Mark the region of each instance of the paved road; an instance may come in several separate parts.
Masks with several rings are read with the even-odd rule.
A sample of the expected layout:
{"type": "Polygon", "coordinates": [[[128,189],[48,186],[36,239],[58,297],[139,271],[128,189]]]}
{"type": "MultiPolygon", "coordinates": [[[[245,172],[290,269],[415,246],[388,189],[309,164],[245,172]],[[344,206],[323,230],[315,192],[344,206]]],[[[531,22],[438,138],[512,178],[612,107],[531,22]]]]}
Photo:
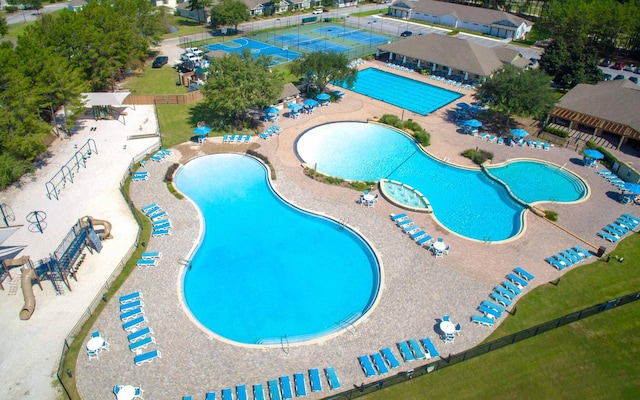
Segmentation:
{"type": "Polygon", "coordinates": [[[44,6],[40,11],[32,10],[24,10],[10,14],[5,17],[8,25],[15,24],[25,22],[32,22],[36,20],[40,14],[44,14],[53,12],[67,7],[67,3],[57,3],[44,6]]]}

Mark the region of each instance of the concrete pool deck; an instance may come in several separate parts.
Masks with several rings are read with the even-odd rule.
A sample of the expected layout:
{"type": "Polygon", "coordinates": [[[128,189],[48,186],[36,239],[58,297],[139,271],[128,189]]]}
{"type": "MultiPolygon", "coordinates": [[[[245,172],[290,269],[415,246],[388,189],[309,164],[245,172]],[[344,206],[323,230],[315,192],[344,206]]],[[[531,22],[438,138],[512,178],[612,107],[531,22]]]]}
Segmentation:
{"type": "MultiPolygon", "coordinates": [[[[347,223],[370,242],[384,268],[384,283],[376,309],[342,334],[310,344],[265,348],[251,348],[229,344],[198,328],[185,312],[179,293],[184,261],[197,244],[201,227],[195,208],[189,200],[179,200],[169,193],[162,179],[171,162],[183,163],[194,156],[223,151],[244,151],[248,145],[223,144],[221,138],[210,138],[201,146],[190,142],[176,147],[166,162],[147,162],[150,180],[132,183],[131,195],[136,208],[155,201],[169,213],[173,226],[171,236],[151,239],[146,249],[164,253],[156,267],[135,270],[116,296],[138,290],[144,292],[144,310],[157,342],[146,349],[160,349],[163,358],[135,367],[121,323],[116,299],[110,301],[94,325],[110,342],[110,351],[101,353],[99,360],[90,360],[81,352],[74,372],[82,399],[114,398],[112,391],[115,384],[142,385],[146,399],[175,399],[187,394],[202,399],[207,391],[220,392],[223,388],[260,383],[313,368],[335,367],[344,390],[376,378],[365,379],[356,358],[388,346],[399,357],[395,343],[413,338],[429,337],[443,356],[475,346],[493,330],[468,322],[478,305],[515,266],[521,266],[537,277],[525,291],[563,275],[543,259],[574,244],[585,244],[529,212],[526,216],[527,226],[523,237],[508,243],[488,244],[466,240],[443,229],[428,214],[410,213],[413,220],[434,237],[442,236],[452,249],[449,256],[438,260],[412,242],[387,216],[403,211],[381,199],[373,209],[356,204],[360,194],[354,190],[319,183],[305,176],[293,149],[297,137],[307,129],[322,123],[344,120],[363,120],[389,113],[400,116],[403,110],[345,90],[346,96],[340,103],[320,108],[312,115],[303,115],[297,120],[280,117],[281,134],[266,141],[252,136],[250,147],[269,158],[276,171],[275,189],[291,203],[347,223]],[[443,344],[436,331],[437,320],[446,314],[462,324],[462,333],[453,344],[443,344]]],[[[105,250],[99,255],[88,256],[72,291],[56,298],[49,282],[43,282],[44,292],[34,287],[39,305],[31,321],[19,321],[17,315],[23,296],[0,292],[3,308],[15,312],[2,317],[10,333],[1,350],[6,381],[0,398],[43,398],[52,377],[64,339],[109,275],[90,276],[90,271],[113,271],[123,254],[134,243],[133,233],[115,232],[116,226],[135,232],[135,224],[116,188],[119,179],[102,182],[94,178],[76,182],[68,193],[79,205],[89,192],[100,200],[93,208],[66,206],[54,211],[67,217],[61,231],[66,232],[76,219],[86,214],[113,222],[115,239],[103,242],[105,250]],[[107,187],[115,196],[99,196],[107,187]],[[36,364],[39,378],[33,379],[36,364]]],[[[549,204],[544,206],[559,212],[559,224],[598,246],[612,246],[596,236],[597,231],[626,211],[638,215],[637,207],[620,205],[615,198],[616,189],[594,171],[570,161],[581,157],[570,149],[556,148],[549,150],[500,146],[458,132],[445,115],[453,104],[426,117],[404,112],[404,119],[413,118],[433,135],[428,151],[439,159],[450,158],[451,163],[471,166],[470,161],[458,154],[464,149],[479,147],[493,152],[497,163],[509,158],[530,157],[554,162],[580,175],[592,190],[589,200],[575,205],[549,204]]],[[[24,210],[38,209],[44,200],[27,197],[43,189],[27,182],[21,190],[24,210]]],[[[123,152],[121,141],[104,150],[111,163],[127,165],[133,155],[123,152]]],[[[30,245],[22,254],[47,255],[62,239],[56,237],[50,244],[38,242],[30,245]]],[[[104,125],[105,133],[120,134],[122,125],[104,125]]],[[[323,379],[324,391],[307,396],[313,399],[332,394],[323,379]]],[[[415,361],[391,372],[396,373],[423,364],[415,361]]],[[[260,239],[258,232],[239,239],[248,243],[260,239]]],[[[439,83],[411,73],[406,75],[435,85],[439,83]]],[[[461,91],[466,96],[456,101],[470,101],[470,91],[461,91]]],[[[113,165],[119,175],[127,170],[113,165]]],[[[365,63],[384,69],[383,63],[365,63]]]]}

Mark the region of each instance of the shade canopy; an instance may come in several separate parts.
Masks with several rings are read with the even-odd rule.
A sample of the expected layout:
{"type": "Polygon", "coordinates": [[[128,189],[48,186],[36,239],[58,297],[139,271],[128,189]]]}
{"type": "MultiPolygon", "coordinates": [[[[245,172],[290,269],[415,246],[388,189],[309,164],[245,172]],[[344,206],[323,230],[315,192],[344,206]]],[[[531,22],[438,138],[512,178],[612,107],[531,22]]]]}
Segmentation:
{"type": "Polygon", "coordinates": [[[604,158],[604,155],[600,152],[598,150],[592,149],[587,149],[583,152],[586,157],[596,159],[600,159],[604,158]]]}
{"type": "Polygon", "coordinates": [[[470,127],[477,127],[475,128],[482,126],[482,123],[479,121],[475,119],[471,119],[464,122],[464,125],[470,127]]]}
{"type": "Polygon", "coordinates": [[[463,110],[468,110],[471,106],[468,104],[464,102],[461,102],[456,104],[457,107],[463,110]]]}
{"type": "Polygon", "coordinates": [[[300,111],[303,107],[300,105],[296,103],[290,103],[289,106],[288,106],[291,111],[295,113],[300,111]]]}
{"type": "Polygon", "coordinates": [[[627,182],[623,185],[624,190],[627,191],[631,192],[637,195],[639,195],[640,193],[640,184],[637,183],[627,182]]]}
{"type": "Polygon", "coordinates": [[[528,132],[523,129],[519,128],[517,128],[511,130],[511,134],[514,136],[521,137],[525,137],[529,135],[528,132]]]}
{"type": "Polygon", "coordinates": [[[304,100],[303,105],[309,108],[317,107],[318,103],[316,100],[311,99],[306,99],[308,100],[304,100]]]}
{"type": "Polygon", "coordinates": [[[269,107],[264,109],[264,113],[268,115],[274,115],[279,113],[279,109],[275,107],[269,107]]]}
{"type": "Polygon", "coordinates": [[[326,93],[321,93],[316,96],[316,99],[321,101],[325,101],[330,99],[330,95],[326,93]]]}
{"type": "Polygon", "coordinates": [[[194,129],[194,133],[199,136],[202,136],[207,135],[211,132],[211,128],[210,128],[206,126],[199,126],[194,129]]]}

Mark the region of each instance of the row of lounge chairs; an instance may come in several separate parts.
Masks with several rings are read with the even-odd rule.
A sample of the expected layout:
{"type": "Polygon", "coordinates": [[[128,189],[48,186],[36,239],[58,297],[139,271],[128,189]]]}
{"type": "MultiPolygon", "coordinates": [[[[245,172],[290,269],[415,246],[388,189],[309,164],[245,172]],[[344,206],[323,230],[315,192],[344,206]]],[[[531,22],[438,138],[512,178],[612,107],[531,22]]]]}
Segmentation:
{"type": "MultiPolygon", "coordinates": [[[[366,377],[378,375],[384,375],[388,373],[390,369],[398,368],[400,364],[398,360],[389,347],[385,347],[378,352],[370,355],[363,355],[358,357],[360,365],[366,377]]],[[[397,347],[405,362],[409,362],[418,359],[428,359],[438,357],[439,353],[429,338],[425,338],[420,341],[422,345],[415,339],[410,340],[397,343],[397,347]]]]}
{"type": "Polygon", "coordinates": [[[142,350],[146,348],[149,344],[155,343],[155,339],[151,336],[153,332],[149,326],[142,328],[139,326],[147,322],[144,315],[143,307],[144,305],[142,292],[133,292],[119,297],[121,316],[121,320],[126,322],[122,325],[124,330],[128,332],[127,338],[129,342],[129,347],[130,351],[135,352],[134,361],[135,365],[140,365],[161,357],[160,351],[156,349],[143,353],[142,350]]]}
{"type": "MultiPolygon", "coordinates": [[[[275,400],[290,399],[294,397],[303,397],[307,395],[307,385],[312,392],[321,392],[323,388],[320,372],[317,368],[308,370],[308,385],[305,373],[297,373],[293,375],[293,379],[287,375],[281,376],[277,379],[268,380],[266,387],[260,383],[252,385],[253,400],[265,400],[267,392],[271,400],[275,400]]],[[[235,386],[235,390],[231,388],[225,388],[220,391],[220,398],[223,400],[233,400],[235,391],[235,399],[240,400],[248,400],[248,390],[245,384],[235,386]]],[[[327,367],[324,371],[328,383],[331,390],[338,390],[341,386],[339,379],[333,367],[327,367]]],[[[204,400],[216,400],[216,392],[207,392],[204,400]]],[[[183,400],[190,400],[193,396],[183,396],[183,400]]]]}
{"type": "Polygon", "coordinates": [[[429,248],[432,242],[433,238],[425,231],[421,229],[416,225],[413,222],[407,215],[406,213],[402,213],[398,214],[394,214],[390,215],[391,219],[406,233],[419,245],[425,247],[429,248]]]}
{"type": "Polygon", "coordinates": [[[563,270],[568,267],[575,265],[584,260],[591,257],[591,253],[586,250],[577,244],[576,246],[567,249],[552,256],[547,258],[546,261],[557,269],[559,270],[563,270]]]}
{"type": "Polygon", "coordinates": [[[167,215],[166,211],[162,210],[156,203],[152,203],[141,208],[142,212],[153,221],[153,226],[152,237],[158,237],[170,235],[170,229],[172,228],[172,224],[168,218],[165,218],[167,215]]]}
{"type": "Polygon", "coordinates": [[[624,236],[628,233],[634,231],[638,226],[640,219],[630,214],[626,213],[622,215],[615,221],[602,228],[602,229],[597,235],[612,243],[616,243],[624,236]]]}
{"type": "Polygon", "coordinates": [[[148,180],[149,176],[149,175],[148,171],[137,171],[139,172],[135,172],[132,177],[132,181],[139,181],[148,180]]]}
{"type": "Polygon", "coordinates": [[[139,267],[143,267],[156,266],[158,261],[161,257],[161,253],[159,252],[146,252],[142,254],[140,258],[137,262],[137,266],[139,267]]]}
{"type": "Polygon", "coordinates": [[[363,59],[359,58],[358,59],[351,61],[348,65],[349,68],[353,68],[360,65],[364,64],[365,62],[363,59]]]}
{"type": "Polygon", "coordinates": [[[397,69],[404,72],[414,72],[414,70],[410,68],[404,67],[404,66],[391,63],[386,63],[385,65],[390,68],[397,69]]]}
{"type": "Polygon", "coordinates": [[[616,174],[611,171],[607,169],[603,169],[597,171],[598,174],[609,181],[612,185],[619,189],[623,189],[624,187],[625,181],[619,178],[616,174]]]}
{"type": "Polygon", "coordinates": [[[500,318],[505,309],[510,307],[513,303],[518,295],[522,294],[522,290],[536,277],[520,267],[516,267],[513,272],[508,274],[502,283],[494,288],[493,292],[489,296],[492,300],[483,300],[477,309],[484,315],[480,316],[476,315],[471,316],[471,321],[480,325],[493,326],[496,320],[500,318]]]}
{"type": "Polygon", "coordinates": [[[150,157],[150,159],[157,162],[161,162],[171,154],[171,150],[165,149],[160,149],[162,150],[158,150],[155,154],[150,157]]]}
{"type": "Polygon", "coordinates": [[[274,125],[266,129],[261,133],[258,136],[263,139],[266,140],[275,135],[279,135],[281,131],[281,129],[278,125],[274,125]]]}
{"type": "Polygon", "coordinates": [[[224,135],[223,138],[223,142],[226,143],[249,143],[251,138],[251,135],[247,134],[246,135],[238,134],[236,135],[224,135]]]}

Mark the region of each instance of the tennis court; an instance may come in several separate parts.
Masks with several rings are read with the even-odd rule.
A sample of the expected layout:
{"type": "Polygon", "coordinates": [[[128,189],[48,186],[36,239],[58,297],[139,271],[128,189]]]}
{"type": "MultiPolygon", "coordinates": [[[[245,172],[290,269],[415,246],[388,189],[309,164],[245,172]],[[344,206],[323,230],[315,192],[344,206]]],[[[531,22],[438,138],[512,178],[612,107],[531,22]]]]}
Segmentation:
{"type": "Polygon", "coordinates": [[[287,46],[296,47],[301,50],[310,52],[323,51],[341,53],[350,51],[353,47],[341,45],[330,41],[325,37],[313,38],[308,36],[296,34],[287,34],[274,37],[272,40],[276,43],[282,46],[287,46]]]}
{"type": "Polygon", "coordinates": [[[336,37],[341,38],[345,37],[350,40],[370,45],[371,44],[377,44],[389,42],[389,38],[373,34],[371,31],[363,30],[346,29],[346,28],[335,26],[331,26],[317,29],[313,31],[322,34],[326,34],[332,37],[336,37]]]}
{"type": "Polygon", "coordinates": [[[274,46],[274,45],[247,38],[237,38],[230,41],[215,44],[205,45],[204,48],[210,51],[219,50],[229,53],[242,53],[244,49],[249,49],[253,57],[270,56],[272,60],[270,65],[279,65],[302,57],[301,53],[284,48],[274,46]]]}

